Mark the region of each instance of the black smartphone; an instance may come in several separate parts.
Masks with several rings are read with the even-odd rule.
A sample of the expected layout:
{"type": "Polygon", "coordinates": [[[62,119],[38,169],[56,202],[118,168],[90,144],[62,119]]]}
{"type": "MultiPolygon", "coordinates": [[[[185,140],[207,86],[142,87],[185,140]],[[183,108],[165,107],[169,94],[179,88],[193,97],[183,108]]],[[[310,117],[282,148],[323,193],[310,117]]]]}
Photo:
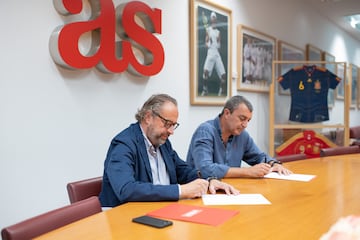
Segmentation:
{"type": "Polygon", "coordinates": [[[143,216],[137,217],[132,219],[133,222],[139,223],[154,227],[159,228],[163,228],[167,226],[169,226],[173,224],[171,221],[166,220],[153,217],[145,215],[143,216]]]}

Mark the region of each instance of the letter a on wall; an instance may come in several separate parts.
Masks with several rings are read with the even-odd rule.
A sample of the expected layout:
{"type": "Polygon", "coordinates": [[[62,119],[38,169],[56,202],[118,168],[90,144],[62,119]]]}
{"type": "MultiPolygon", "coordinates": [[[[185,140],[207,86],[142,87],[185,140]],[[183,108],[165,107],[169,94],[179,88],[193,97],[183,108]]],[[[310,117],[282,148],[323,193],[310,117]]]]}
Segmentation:
{"type": "MultiPolygon", "coordinates": [[[[164,64],[164,50],[162,45],[154,34],[161,34],[161,10],[157,9],[152,9],[144,3],[137,1],[121,4],[115,8],[112,0],[88,0],[91,11],[91,16],[83,21],[72,22],[56,27],[50,38],[49,46],[51,55],[55,63],[63,67],[70,69],[88,69],[94,67],[105,73],[120,73],[126,71],[138,76],[151,76],[160,72],[164,64]],[[83,36],[91,36],[87,39],[90,44],[86,53],[80,51],[81,40],[83,36]]],[[[83,0],[53,0],[54,6],[58,13],[66,18],[76,16],[80,16],[84,11],[83,0]]]]}

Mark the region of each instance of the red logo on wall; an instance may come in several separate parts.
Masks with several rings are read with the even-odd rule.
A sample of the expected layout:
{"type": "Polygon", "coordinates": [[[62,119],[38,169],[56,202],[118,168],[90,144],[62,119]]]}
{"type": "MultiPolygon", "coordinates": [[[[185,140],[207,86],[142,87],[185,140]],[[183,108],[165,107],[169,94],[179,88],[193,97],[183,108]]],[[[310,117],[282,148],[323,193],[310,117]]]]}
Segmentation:
{"type": "MultiPolygon", "coordinates": [[[[90,17],[84,21],[74,21],[58,27],[53,32],[50,38],[50,53],[55,63],[63,67],[71,69],[86,69],[94,67],[105,73],[120,73],[126,71],[136,75],[145,76],[151,76],[159,73],[164,64],[164,50],[162,45],[158,39],[153,34],[161,34],[161,10],[154,8],[153,10],[143,2],[133,1],[127,3],[121,4],[115,8],[112,0],[88,0],[90,11],[90,17]],[[90,42],[85,53],[81,51],[79,47],[84,36],[88,36],[87,42],[90,42]]],[[[57,11],[66,18],[78,17],[85,13],[83,0],[53,0],[54,6],[57,11]]]]}

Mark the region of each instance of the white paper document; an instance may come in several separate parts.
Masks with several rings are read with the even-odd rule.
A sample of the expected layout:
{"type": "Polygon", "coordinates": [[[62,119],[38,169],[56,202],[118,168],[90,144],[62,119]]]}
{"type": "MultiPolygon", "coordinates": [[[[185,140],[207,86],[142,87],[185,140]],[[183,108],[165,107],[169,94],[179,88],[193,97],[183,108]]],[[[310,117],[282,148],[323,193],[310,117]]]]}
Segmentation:
{"type": "Polygon", "coordinates": [[[205,206],[206,205],[263,205],[272,204],[261,194],[242,194],[236,195],[216,194],[206,194],[202,196],[202,200],[205,206]]]}
{"type": "Polygon", "coordinates": [[[271,178],[287,180],[301,181],[305,181],[306,182],[312,180],[315,176],[316,175],[299,174],[295,174],[283,175],[276,172],[272,172],[264,176],[266,178],[271,178]]]}

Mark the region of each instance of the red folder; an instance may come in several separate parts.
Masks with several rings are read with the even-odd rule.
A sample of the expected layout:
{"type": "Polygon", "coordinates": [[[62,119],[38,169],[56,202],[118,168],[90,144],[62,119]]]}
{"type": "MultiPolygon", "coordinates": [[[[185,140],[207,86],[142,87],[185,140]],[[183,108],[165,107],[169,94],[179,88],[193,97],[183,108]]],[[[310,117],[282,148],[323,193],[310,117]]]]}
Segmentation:
{"type": "Polygon", "coordinates": [[[235,215],[239,212],[235,210],[229,210],[217,208],[204,207],[189,205],[175,203],[167,206],[154,211],[148,213],[147,215],[155,217],[186,221],[191,222],[216,226],[221,224],[235,215]]]}

